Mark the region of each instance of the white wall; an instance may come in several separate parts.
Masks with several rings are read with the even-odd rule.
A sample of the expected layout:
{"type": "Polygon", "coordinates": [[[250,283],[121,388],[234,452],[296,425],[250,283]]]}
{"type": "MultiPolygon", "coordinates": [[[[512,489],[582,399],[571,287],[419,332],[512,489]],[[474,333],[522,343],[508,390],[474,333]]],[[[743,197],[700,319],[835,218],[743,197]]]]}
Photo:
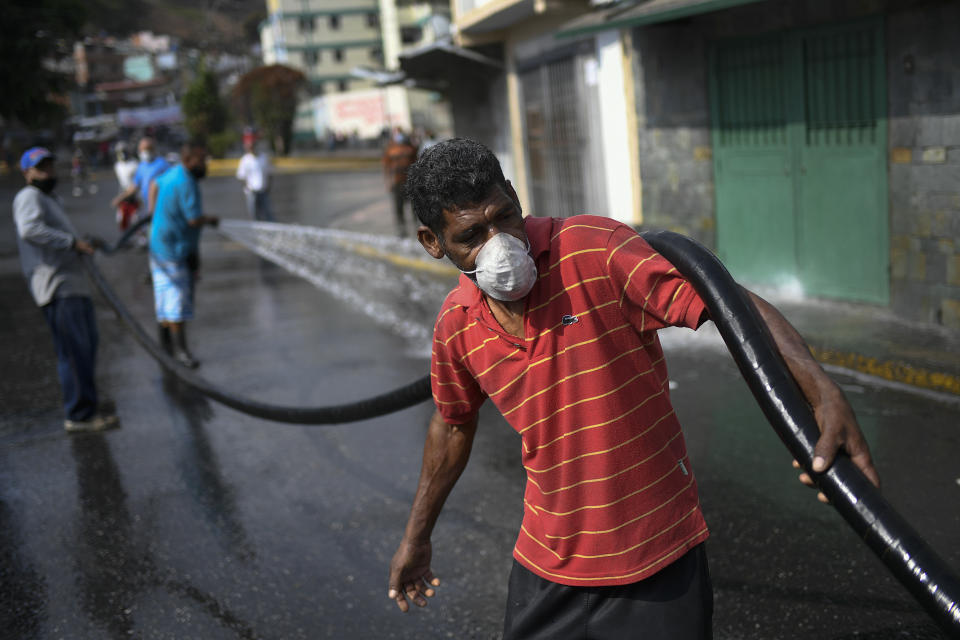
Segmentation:
{"type": "Polygon", "coordinates": [[[625,68],[626,60],[622,49],[619,30],[611,30],[597,34],[596,41],[598,68],[598,83],[608,210],[609,217],[627,223],[635,222],[634,177],[632,171],[630,140],[628,133],[628,109],[632,107],[628,100],[625,74],[631,71],[625,68]]]}

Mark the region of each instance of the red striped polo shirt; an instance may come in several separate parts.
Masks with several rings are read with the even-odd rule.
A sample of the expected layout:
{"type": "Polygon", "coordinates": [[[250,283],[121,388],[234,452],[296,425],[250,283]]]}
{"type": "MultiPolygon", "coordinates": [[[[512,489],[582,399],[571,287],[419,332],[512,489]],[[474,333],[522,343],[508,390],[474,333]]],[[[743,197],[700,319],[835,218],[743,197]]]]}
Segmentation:
{"type": "Polygon", "coordinates": [[[438,410],[449,424],[463,423],[489,397],[522,438],[522,461],[527,473],[523,522],[513,554],[518,562],[547,580],[566,585],[616,585],[636,582],[659,571],[709,536],[699,505],[697,488],[678,420],[670,401],[667,370],[656,330],[671,324],[696,328],[705,307],[689,283],[631,228],[605,217],[580,216],[564,219],[526,218],[525,226],[540,277],[526,299],[523,339],[505,333],[478,289],[465,275],[446,299],[436,322],[431,369],[433,394],[438,410]]]}

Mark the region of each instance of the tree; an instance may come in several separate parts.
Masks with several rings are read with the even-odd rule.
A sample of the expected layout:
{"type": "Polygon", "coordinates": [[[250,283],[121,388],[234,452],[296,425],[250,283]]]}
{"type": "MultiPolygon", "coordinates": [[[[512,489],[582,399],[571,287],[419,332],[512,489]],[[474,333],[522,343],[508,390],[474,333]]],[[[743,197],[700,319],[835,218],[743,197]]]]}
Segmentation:
{"type": "Polygon", "coordinates": [[[281,65],[270,65],[256,68],[241,76],[232,92],[233,99],[241,116],[248,122],[253,122],[270,142],[273,152],[279,155],[284,155],[289,152],[293,126],[299,94],[306,81],[305,75],[298,70],[281,65]]]}
{"type": "Polygon", "coordinates": [[[199,141],[205,142],[209,141],[211,137],[224,132],[228,122],[228,113],[225,105],[220,96],[217,79],[214,73],[206,67],[205,63],[201,61],[198,66],[196,76],[188,87],[181,100],[181,108],[184,114],[185,126],[191,137],[199,141]]]}
{"type": "Polygon", "coordinates": [[[262,9],[250,13],[243,19],[242,26],[245,39],[248,44],[260,44],[260,25],[267,17],[267,13],[262,9]]]}
{"type": "Polygon", "coordinates": [[[71,53],[73,40],[79,35],[86,18],[85,5],[79,0],[9,0],[4,2],[0,27],[0,100],[0,118],[20,122],[30,127],[45,126],[55,123],[64,114],[63,99],[56,100],[66,92],[72,78],[47,67],[47,62],[71,53]]]}

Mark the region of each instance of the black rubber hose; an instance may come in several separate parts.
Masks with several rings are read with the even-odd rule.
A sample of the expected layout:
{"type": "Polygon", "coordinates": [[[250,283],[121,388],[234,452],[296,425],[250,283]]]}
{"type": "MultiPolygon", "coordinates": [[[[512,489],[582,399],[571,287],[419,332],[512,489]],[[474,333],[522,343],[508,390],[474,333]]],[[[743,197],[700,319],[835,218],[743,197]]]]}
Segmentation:
{"type": "Polygon", "coordinates": [[[111,255],[119,251],[141,228],[150,223],[152,219],[152,215],[148,215],[138,220],[132,225],[119,237],[115,243],[111,245],[107,245],[101,242],[97,242],[97,249],[107,255],[111,255]]]}
{"type": "Polygon", "coordinates": [[[640,235],[684,275],[707,305],[710,315],[766,417],[789,450],[848,523],[948,635],[960,638],[960,579],[947,564],[892,507],[847,456],[841,454],[826,473],[814,473],[811,466],[815,444],[820,432],[810,406],[795,382],[753,304],[714,255],[694,240],[668,231],[648,231],[640,235]]]}
{"type": "Polygon", "coordinates": [[[305,425],[327,425],[359,421],[395,412],[427,400],[431,397],[430,375],[424,376],[407,385],[386,393],[351,403],[320,407],[292,407],[263,403],[240,397],[221,388],[181,365],[169,355],[148,335],[115,294],[90,256],[84,256],[83,263],[98,290],[139,342],[161,366],[184,383],[210,398],[246,414],[273,421],[305,425]]]}

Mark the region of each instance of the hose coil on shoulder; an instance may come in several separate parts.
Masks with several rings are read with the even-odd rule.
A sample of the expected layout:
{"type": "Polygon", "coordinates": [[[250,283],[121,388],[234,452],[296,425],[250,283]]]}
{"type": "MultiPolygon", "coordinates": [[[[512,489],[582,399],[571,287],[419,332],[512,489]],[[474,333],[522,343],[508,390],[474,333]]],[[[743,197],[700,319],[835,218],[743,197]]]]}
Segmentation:
{"type": "Polygon", "coordinates": [[[788,370],[756,309],[717,258],[702,245],[682,235],[666,231],[643,232],[641,236],[683,274],[704,301],[725,343],[764,414],[785,445],[846,521],[947,634],[960,638],[960,580],[947,564],[892,507],[846,455],[840,455],[824,474],[812,472],[813,450],[820,433],[813,412],[788,370]]]}

